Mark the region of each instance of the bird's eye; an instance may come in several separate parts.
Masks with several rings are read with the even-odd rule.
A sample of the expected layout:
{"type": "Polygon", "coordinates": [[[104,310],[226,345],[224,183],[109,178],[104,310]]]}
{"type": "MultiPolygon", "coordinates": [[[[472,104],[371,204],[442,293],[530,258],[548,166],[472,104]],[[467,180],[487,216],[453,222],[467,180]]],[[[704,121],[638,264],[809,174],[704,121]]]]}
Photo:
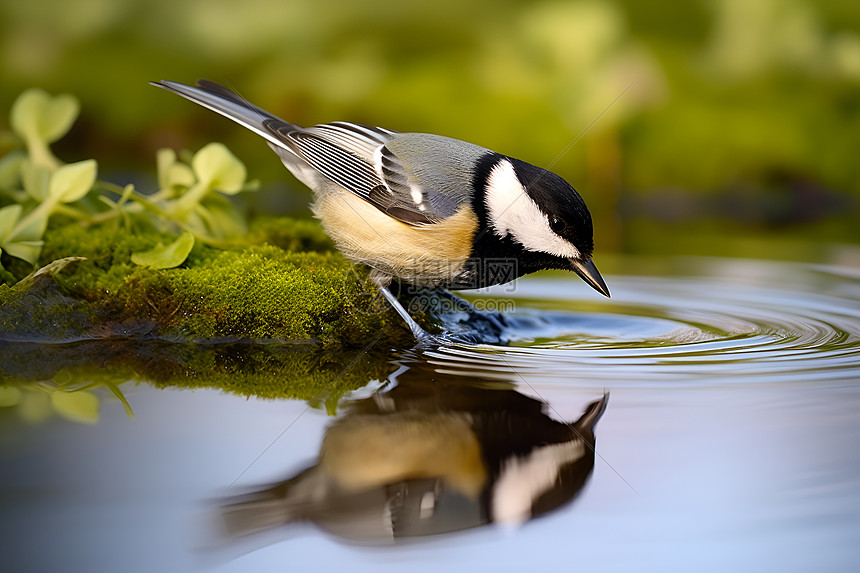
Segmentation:
{"type": "Polygon", "coordinates": [[[562,236],[564,232],[568,226],[564,220],[557,217],[550,217],[549,221],[551,230],[555,233],[562,236]]]}

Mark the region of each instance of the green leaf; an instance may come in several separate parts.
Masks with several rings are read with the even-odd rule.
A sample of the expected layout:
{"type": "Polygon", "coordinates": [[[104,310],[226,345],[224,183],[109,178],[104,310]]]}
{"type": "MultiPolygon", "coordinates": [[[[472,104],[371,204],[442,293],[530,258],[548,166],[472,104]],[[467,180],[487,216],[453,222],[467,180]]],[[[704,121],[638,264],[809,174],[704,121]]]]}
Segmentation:
{"type": "Polygon", "coordinates": [[[222,143],[210,143],[198,151],[191,160],[192,168],[199,182],[207,188],[220,191],[227,194],[235,194],[241,191],[247,175],[244,164],[229,151],[222,143]]]}
{"type": "Polygon", "coordinates": [[[0,244],[8,237],[20,218],[23,208],[20,204],[15,204],[0,208],[0,244]]]}
{"type": "Polygon", "coordinates": [[[182,163],[176,162],[169,168],[167,175],[168,184],[169,188],[176,187],[191,187],[195,181],[195,177],[190,167],[182,163]]]}
{"type": "Polygon", "coordinates": [[[210,196],[203,205],[198,206],[195,212],[199,214],[205,223],[209,235],[214,238],[219,239],[238,236],[247,232],[247,227],[244,218],[238,213],[229,200],[222,196],[210,196]]]}
{"type": "Polygon", "coordinates": [[[23,227],[19,227],[23,206],[16,204],[0,209],[0,245],[10,256],[22,259],[32,264],[36,262],[41,251],[42,244],[41,237],[47,222],[47,218],[37,213],[30,213],[23,227]]]}
{"type": "Polygon", "coordinates": [[[195,242],[194,235],[187,231],[184,231],[177,240],[165,246],[160,244],[156,247],[148,251],[135,253],[132,253],[131,260],[136,264],[157,269],[164,269],[173,268],[183,263],[190,252],[195,242]]]}
{"type": "Polygon", "coordinates": [[[185,164],[177,161],[176,154],[172,149],[164,148],[157,151],[157,167],[159,188],[163,190],[167,190],[177,186],[184,187],[191,187],[195,182],[195,176],[191,168],[185,164]]]}
{"type": "Polygon", "coordinates": [[[53,275],[59,272],[72,262],[86,260],[86,257],[65,257],[67,258],[57,259],[35,271],[20,281],[19,286],[24,287],[35,282],[40,277],[49,274],[53,275]]]}
{"type": "Polygon", "coordinates": [[[0,407],[9,407],[17,405],[21,399],[21,391],[17,388],[9,386],[0,387],[0,407]]]}
{"type": "Polygon", "coordinates": [[[78,115],[80,110],[79,100],[68,94],[63,94],[56,97],[52,97],[44,91],[39,89],[31,89],[22,93],[12,106],[11,115],[11,124],[14,131],[25,140],[36,139],[49,143],[56,141],[68,132],[78,115]]]}
{"type": "Polygon", "coordinates": [[[65,165],[57,169],[51,178],[49,192],[49,196],[63,203],[69,203],[83,198],[92,187],[95,181],[97,173],[97,164],[95,160],[91,159],[65,165]]]}
{"type": "Polygon", "coordinates": [[[6,240],[21,241],[41,241],[47,226],[48,216],[37,208],[25,216],[20,220],[14,231],[14,235],[10,235],[6,240]]]}
{"type": "Polygon", "coordinates": [[[17,187],[21,179],[21,172],[22,166],[26,159],[26,154],[20,151],[14,151],[0,158],[0,189],[5,189],[9,190],[17,187]]]}
{"type": "Polygon", "coordinates": [[[22,419],[30,423],[38,423],[43,421],[51,415],[51,406],[49,397],[43,391],[28,391],[23,394],[17,410],[22,419]]]}
{"type": "Polygon", "coordinates": [[[4,243],[3,247],[9,255],[23,260],[31,264],[35,264],[38,260],[43,245],[43,241],[16,241],[4,243]]]}
{"type": "Polygon", "coordinates": [[[160,189],[167,189],[170,185],[169,170],[176,162],[176,154],[174,150],[170,148],[162,148],[157,151],[156,156],[157,176],[158,184],[160,189]]]}
{"type": "Polygon", "coordinates": [[[30,197],[38,201],[43,201],[48,197],[51,178],[51,170],[45,166],[26,159],[21,168],[21,177],[24,189],[30,197]]]}
{"type": "Polygon", "coordinates": [[[102,383],[114,394],[114,395],[123,405],[125,411],[128,417],[134,419],[134,413],[132,408],[119,387],[111,382],[106,381],[102,383]]]}
{"type": "Polygon", "coordinates": [[[69,392],[61,390],[57,390],[51,393],[51,403],[57,413],[70,420],[83,423],[94,424],[98,422],[99,416],[100,401],[96,395],[90,392],[82,391],[75,391],[69,392]]]}

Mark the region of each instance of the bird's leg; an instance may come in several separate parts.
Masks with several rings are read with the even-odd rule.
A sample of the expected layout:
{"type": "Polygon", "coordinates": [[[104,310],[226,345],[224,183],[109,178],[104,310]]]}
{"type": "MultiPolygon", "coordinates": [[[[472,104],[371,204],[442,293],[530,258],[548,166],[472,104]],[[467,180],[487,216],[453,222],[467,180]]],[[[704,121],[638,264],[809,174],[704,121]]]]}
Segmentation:
{"type": "Polygon", "coordinates": [[[410,316],[406,310],[386,286],[378,285],[379,290],[388,302],[406,323],[415,337],[420,343],[429,342],[436,342],[435,337],[431,335],[418,325],[416,321],[410,316]]]}
{"type": "Polygon", "coordinates": [[[392,276],[377,269],[371,268],[369,277],[372,283],[375,284],[383,296],[393,308],[403,319],[419,343],[433,343],[437,342],[436,338],[428,333],[422,328],[417,323],[410,315],[388,288],[392,280],[392,276]]]}

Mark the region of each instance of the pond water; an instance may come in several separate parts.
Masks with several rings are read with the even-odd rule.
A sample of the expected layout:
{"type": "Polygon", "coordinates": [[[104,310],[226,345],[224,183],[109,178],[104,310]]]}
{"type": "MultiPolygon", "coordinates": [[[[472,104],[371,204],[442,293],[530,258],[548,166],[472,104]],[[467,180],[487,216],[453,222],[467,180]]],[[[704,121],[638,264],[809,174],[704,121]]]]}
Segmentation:
{"type": "MultiPolygon", "coordinates": [[[[134,419],[103,385],[98,424],[78,423],[11,398],[0,412],[0,493],[3,569],[9,571],[304,571],[321,570],[395,571],[568,569],[634,571],[847,571],[860,562],[860,270],[849,267],[725,259],[688,258],[659,261],[623,261],[606,277],[614,298],[603,302],[573,276],[539,275],[481,294],[480,299],[513,302],[504,316],[508,345],[449,344],[425,349],[382,349],[312,360],[331,366],[331,386],[371,360],[382,366],[343,398],[305,401],[248,398],[210,388],[182,389],[174,382],[150,383],[144,363],[157,361],[162,347],[141,345],[134,351],[145,359],[120,373],[129,381],[117,388],[134,412],[134,419]]],[[[32,367],[32,394],[49,384],[41,380],[53,371],[99,381],[121,342],[93,346],[2,344],[3,363],[19,379],[32,367]]],[[[233,362],[268,363],[231,348],[233,362]]],[[[286,383],[307,374],[281,366],[286,383]]],[[[188,358],[173,375],[182,378],[195,362],[188,358]]],[[[301,353],[302,349],[273,347],[266,354],[301,353]]]]}

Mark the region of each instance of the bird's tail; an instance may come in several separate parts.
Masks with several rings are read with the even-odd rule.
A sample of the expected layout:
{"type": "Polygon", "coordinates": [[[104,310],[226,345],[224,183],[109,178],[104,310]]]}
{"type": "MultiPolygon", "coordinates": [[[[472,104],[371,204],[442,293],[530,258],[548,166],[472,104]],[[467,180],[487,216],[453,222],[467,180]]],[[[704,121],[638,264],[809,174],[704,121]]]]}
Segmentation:
{"type": "Polygon", "coordinates": [[[158,82],[150,82],[153,86],[161,87],[188,99],[236,122],[261,136],[271,143],[280,148],[286,148],[284,141],[276,136],[277,130],[288,131],[299,128],[250,103],[234,92],[214,82],[206,80],[198,80],[195,87],[167,80],[158,82]]]}
{"type": "Polygon", "coordinates": [[[289,480],[220,500],[218,512],[220,516],[220,527],[222,536],[227,539],[236,539],[279,527],[288,523],[303,520],[306,516],[308,507],[313,505],[312,498],[320,481],[318,467],[314,466],[303,471],[289,480]]]}
{"type": "Polygon", "coordinates": [[[279,486],[269,490],[256,492],[239,501],[224,505],[219,509],[222,535],[228,539],[235,539],[274,528],[295,520],[285,495],[284,486],[279,486]]]}

